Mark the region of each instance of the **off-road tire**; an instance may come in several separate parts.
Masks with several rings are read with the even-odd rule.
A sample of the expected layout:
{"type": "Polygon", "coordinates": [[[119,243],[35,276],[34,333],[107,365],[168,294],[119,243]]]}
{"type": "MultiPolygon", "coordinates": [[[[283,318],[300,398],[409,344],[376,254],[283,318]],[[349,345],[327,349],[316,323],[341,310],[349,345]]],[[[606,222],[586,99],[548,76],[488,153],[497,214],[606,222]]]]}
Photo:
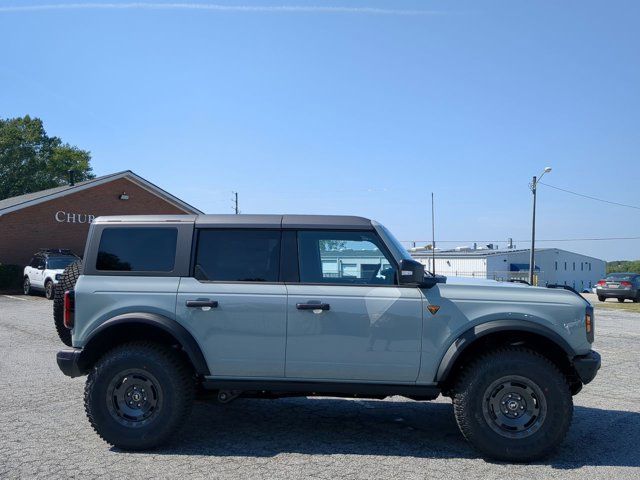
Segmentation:
{"type": "Polygon", "coordinates": [[[184,424],[191,410],[194,397],[195,384],[191,367],[178,352],[169,347],[151,342],[134,342],[121,345],[106,353],[98,362],[90,372],[86,382],[84,397],[85,410],[91,426],[103,440],[116,447],[126,450],[145,450],[157,447],[171,438],[180,426],[184,424]],[[119,408],[116,397],[121,394],[126,400],[126,381],[137,376],[151,378],[156,384],[155,390],[156,408],[146,420],[126,423],[128,417],[123,420],[123,409],[119,408]],[[119,385],[116,395],[112,389],[113,384],[119,385]],[[139,373],[129,373],[132,369],[139,373]]]}
{"type": "Polygon", "coordinates": [[[598,296],[598,300],[601,302],[605,302],[606,298],[607,297],[602,296],[598,296]]]}
{"type": "Polygon", "coordinates": [[[24,295],[31,295],[32,291],[30,281],[28,277],[26,275],[23,280],[23,291],[24,295]]]}
{"type": "Polygon", "coordinates": [[[456,421],[465,439],[484,455],[501,461],[518,462],[527,462],[542,458],[552,453],[563,440],[571,423],[573,412],[572,396],[566,378],[553,363],[541,355],[529,349],[517,347],[506,347],[481,356],[464,368],[454,388],[453,403],[456,421]],[[493,397],[486,395],[494,383],[510,377],[518,377],[526,380],[539,388],[543,400],[547,411],[536,430],[523,431],[524,437],[512,438],[506,437],[512,433],[498,433],[488,419],[486,407],[493,397]]]}
{"type": "Polygon", "coordinates": [[[82,260],[77,260],[66,267],[58,283],[55,285],[53,303],[53,315],[55,328],[60,339],[66,346],[72,346],[71,331],[65,327],[63,322],[64,318],[64,293],[68,290],[73,290],[80,274],[82,264],[82,260]]]}

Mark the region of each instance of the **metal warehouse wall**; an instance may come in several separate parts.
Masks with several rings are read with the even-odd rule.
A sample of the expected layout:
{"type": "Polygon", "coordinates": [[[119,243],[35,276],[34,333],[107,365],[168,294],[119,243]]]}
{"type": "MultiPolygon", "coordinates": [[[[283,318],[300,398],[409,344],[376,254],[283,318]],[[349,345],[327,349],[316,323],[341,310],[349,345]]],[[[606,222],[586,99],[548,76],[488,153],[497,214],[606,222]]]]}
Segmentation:
{"type": "MultiPolygon", "coordinates": [[[[443,275],[486,278],[487,272],[487,262],[486,258],[479,257],[473,258],[468,258],[453,257],[449,258],[435,258],[436,273],[443,275]]],[[[415,259],[424,264],[427,270],[432,271],[432,261],[431,257],[422,257],[415,257],[415,259]]]]}

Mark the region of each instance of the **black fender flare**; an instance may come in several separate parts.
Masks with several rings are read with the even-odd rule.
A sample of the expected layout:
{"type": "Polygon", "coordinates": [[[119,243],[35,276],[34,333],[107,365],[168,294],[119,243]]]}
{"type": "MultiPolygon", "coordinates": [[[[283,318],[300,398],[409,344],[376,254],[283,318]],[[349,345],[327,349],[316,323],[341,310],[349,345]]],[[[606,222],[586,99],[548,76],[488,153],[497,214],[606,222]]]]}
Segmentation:
{"type": "Polygon", "coordinates": [[[513,319],[514,320],[495,320],[473,326],[464,332],[453,341],[450,345],[442,358],[438,368],[435,381],[440,382],[444,381],[451,371],[456,361],[464,351],[476,341],[484,336],[495,333],[505,331],[524,332],[536,334],[544,337],[556,344],[566,353],[570,360],[577,355],[575,351],[568,342],[557,333],[545,326],[530,321],[513,319]]]}
{"type": "Polygon", "coordinates": [[[172,336],[181,346],[193,365],[197,374],[206,376],[211,374],[199,345],[189,331],[182,325],[176,321],[161,315],[147,312],[138,312],[136,313],[127,313],[115,316],[104,322],[90,334],[85,343],[85,349],[94,341],[99,339],[101,335],[110,329],[117,326],[129,324],[146,325],[160,329],[172,336]]]}

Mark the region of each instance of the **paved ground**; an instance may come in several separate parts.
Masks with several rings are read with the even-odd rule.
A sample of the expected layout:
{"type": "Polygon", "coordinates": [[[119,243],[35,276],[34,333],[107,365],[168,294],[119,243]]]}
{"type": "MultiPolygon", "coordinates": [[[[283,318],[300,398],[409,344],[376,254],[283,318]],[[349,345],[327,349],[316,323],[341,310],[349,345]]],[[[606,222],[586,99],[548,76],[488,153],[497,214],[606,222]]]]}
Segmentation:
{"type": "Polygon", "coordinates": [[[605,362],[598,378],[577,397],[574,421],[568,438],[557,454],[543,463],[528,465],[510,465],[488,462],[478,457],[459,435],[448,399],[430,403],[411,402],[399,397],[383,401],[366,401],[323,399],[239,400],[226,406],[198,403],[188,424],[168,447],[151,453],[125,453],[109,447],[94,434],[87,423],[82,406],[83,379],[69,379],[60,373],[53,358],[60,345],[52,326],[50,314],[51,303],[39,297],[0,296],[0,478],[178,478],[325,478],[390,479],[447,478],[455,479],[590,478],[630,479],[640,477],[640,315],[601,309],[597,311],[597,347],[605,362]]]}

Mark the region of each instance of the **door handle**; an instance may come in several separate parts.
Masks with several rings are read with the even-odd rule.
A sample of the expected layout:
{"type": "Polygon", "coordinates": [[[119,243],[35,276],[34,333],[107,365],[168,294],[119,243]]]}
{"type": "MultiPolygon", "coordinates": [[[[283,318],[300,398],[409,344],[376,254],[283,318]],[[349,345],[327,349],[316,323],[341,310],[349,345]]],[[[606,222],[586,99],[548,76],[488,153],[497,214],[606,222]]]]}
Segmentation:
{"type": "Polygon", "coordinates": [[[186,306],[189,307],[197,307],[195,308],[202,307],[217,308],[218,306],[218,301],[210,300],[187,300],[186,302],[186,306]]]}
{"type": "Polygon", "coordinates": [[[321,310],[326,311],[330,310],[330,304],[326,303],[297,303],[296,308],[300,310],[321,310]]]}

